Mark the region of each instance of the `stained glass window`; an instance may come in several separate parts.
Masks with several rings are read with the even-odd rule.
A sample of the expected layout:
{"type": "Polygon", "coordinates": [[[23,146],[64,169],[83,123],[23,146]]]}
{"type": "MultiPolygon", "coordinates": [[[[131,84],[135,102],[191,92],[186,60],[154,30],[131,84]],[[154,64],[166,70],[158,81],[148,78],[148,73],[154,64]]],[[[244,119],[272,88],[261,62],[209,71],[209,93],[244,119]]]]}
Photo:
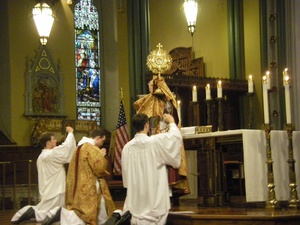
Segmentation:
{"type": "Polygon", "coordinates": [[[75,5],[74,15],[75,29],[75,52],[76,74],[76,92],[77,120],[96,120],[98,125],[100,125],[101,115],[101,106],[100,63],[99,27],[98,10],[93,4],[93,0],[80,0],[80,2],[75,5]]]}

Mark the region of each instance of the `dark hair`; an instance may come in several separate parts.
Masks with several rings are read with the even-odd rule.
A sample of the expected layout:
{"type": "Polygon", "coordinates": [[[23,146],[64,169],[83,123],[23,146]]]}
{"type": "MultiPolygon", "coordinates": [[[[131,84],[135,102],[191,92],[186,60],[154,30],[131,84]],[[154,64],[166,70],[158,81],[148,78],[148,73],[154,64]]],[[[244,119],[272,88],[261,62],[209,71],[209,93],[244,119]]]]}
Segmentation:
{"type": "Polygon", "coordinates": [[[135,132],[139,132],[143,130],[145,125],[149,120],[148,116],[144,114],[140,113],[135,114],[132,118],[132,122],[133,128],[137,131],[135,132]]]}
{"type": "Polygon", "coordinates": [[[96,138],[94,137],[100,136],[101,139],[104,135],[105,137],[105,133],[104,130],[100,127],[98,127],[98,128],[92,131],[90,135],[91,138],[96,138]]]}
{"type": "Polygon", "coordinates": [[[47,141],[51,141],[51,137],[54,136],[53,133],[47,132],[43,132],[40,136],[38,142],[40,147],[45,148],[43,147],[47,147],[46,146],[47,141]]]}

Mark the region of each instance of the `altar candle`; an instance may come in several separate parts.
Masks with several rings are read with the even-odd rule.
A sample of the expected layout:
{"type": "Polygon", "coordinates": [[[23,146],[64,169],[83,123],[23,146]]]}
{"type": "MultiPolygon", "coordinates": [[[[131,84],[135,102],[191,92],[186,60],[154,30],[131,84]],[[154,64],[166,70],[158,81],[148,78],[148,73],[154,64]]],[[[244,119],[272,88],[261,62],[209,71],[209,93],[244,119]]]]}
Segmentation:
{"type": "Polygon", "coordinates": [[[211,99],[211,95],[210,84],[207,84],[205,90],[206,88],[206,100],[210,100],[211,99]]]}
{"type": "Polygon", "coordinates": [[[291,124],[291,108],[290,91],[290,79],[287,73],[286,74],[284,80],[285,96],[286,115],[286,122],[287,124],[291,124]]]}
{"type": "Polygon", "coordinates": [[[270,74],[269,70],[268,72],[267,70],[266,75],[267,89],[268,90],[272,89],[271,88],[270,74]]]}
{"type": "Polygon", "coordinates": [[[283,71],[283,86],[285,86],[285,78],[287,74],[288,76],[288,68],[285,68],[283,71]]]}
{"type": "Polygon", "coordinates": [[[263,90],[263,102],[264,116],[264,120],[265,124],[269,124],[269,111],[268,98],[267,81],[267,77],[265,76],[263,76],[263,82],[262,80],[263,90]]]}
{"type": "Polygon", "coordinates": [[[177,110],[178,114],[178,118],[181,123],[181,102],[179,99],[177,102],[178,106],[177,110]]]}
{"type": "Polygon", "coordinates": [[[219,80],[217,86],[217,98],[222,98],[222,84],[221,80],[219,80]]]}
{"type": "Polygon", "coordinates": [[[248,93],[253,93],[254,92],[253,77],[252,75],[249,75],[248,84],[248,93]]]}
{"type": "Polygon", "coordinates": [[[193,86],[192,93],[192,100],[193,102],[197,102],[197,87],[195,86],[193,86]]]}

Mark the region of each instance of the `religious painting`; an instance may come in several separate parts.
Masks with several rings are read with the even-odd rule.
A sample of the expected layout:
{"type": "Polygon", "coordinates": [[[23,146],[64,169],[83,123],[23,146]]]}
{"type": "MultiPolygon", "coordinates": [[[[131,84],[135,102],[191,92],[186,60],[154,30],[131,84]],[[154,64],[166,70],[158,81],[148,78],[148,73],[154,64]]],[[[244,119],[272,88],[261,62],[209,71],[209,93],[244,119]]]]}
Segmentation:
{"type": "Polygon", "coordinates": [[[32,117],[48,116],[63,117],[65,116],[64,104],[63,99],[63,78],[60,72],[59,67],[59,63],[57,66],[54,64],[50,54],[45,46],[41,45],[39,50],[34,60],[27,60],[26,85],[25,102],[26,100],[25,109],[25,116],[32,117]]]}

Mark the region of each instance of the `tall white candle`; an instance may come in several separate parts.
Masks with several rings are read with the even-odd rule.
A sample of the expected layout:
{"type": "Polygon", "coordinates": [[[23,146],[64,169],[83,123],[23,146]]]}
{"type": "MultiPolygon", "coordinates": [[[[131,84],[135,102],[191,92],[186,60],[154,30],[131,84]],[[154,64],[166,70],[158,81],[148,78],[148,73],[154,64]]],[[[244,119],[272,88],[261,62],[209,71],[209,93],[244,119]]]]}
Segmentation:
{"type": "Polygon", "coordinates": [[[192,95],[192,100],[193,102],[197,102],[198,100],[197,91],[197,87],[195,86],[193,86],[192,95]]]}
{"type": "Polygon", "coordinates": [[[179,100],[177,101],[178,107],[177,109],[179,122],[181,122],[181,101],[179,100]]]}
{"type": "Polygon", "coordinates": [[[222,82],[223,81],[219,80],[217,86],[217,98],[222,98],[222,82]]]}
{"type": "Polygon", "coordinates": [[[264,120],[265,124],[269,124],[269,111],[268,98],[267,81],[266,76],[263,76],[263,82],[262,80],[263,90],[263,102],[264,116],[264,120]]]}
{"type": "Polygon", "coordinates": [[[206,100],[210,100],[211,99],[211,95],[210,84],[207,84],[205,88],[206,90],[206,100]]]}
{"type": "Polygon", "coordinates": [[[197,102],[197,87],[195,86],[193,86],[192,93],[192,100],[193,102],[197,102]]]}
{"type": "Polygon", "coordinates": [[[286,122],[287,124],[291,124],[291,108],[290,91],[290,79],[287,73],[284,80],[285,95],[285,99],[286,113],[286,122]]]}
{"type": "Polygon", "coordinates": [[[271,88],[271,83],[270,76],[270,72],[268,71],[267,70],[266,75],[267,89],[268,90],[272,89],[271,88]]]}
{"type": "Polygon", "coordinates": [[[249,75],[248,84],[248,93],[253,93],[254,91],[253,76],[251,75],[249,75]]]}

